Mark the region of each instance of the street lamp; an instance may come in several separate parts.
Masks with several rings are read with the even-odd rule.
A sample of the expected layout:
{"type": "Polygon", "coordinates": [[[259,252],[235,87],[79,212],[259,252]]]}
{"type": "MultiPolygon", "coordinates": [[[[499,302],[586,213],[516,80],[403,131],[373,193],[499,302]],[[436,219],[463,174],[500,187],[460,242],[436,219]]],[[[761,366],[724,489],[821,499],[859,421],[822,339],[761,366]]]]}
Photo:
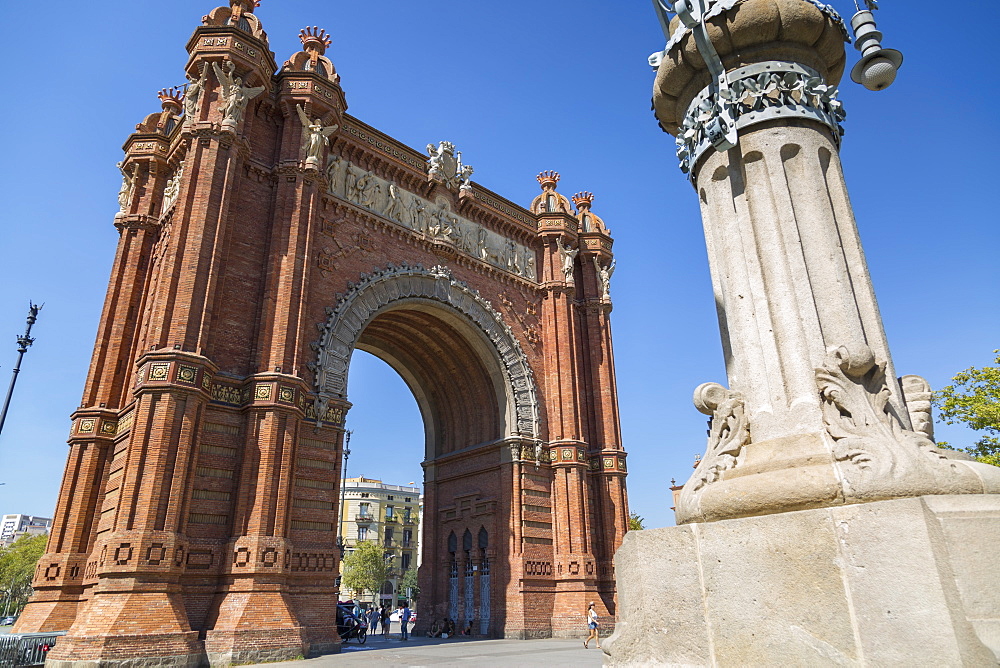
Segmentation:
{"type": "Polygon", "coordinates": [[[29,301],[29,311],[25,333],[17,338],[18,348],[18,356],[17,361],[12,371],[12,378],[0,416],[0,433],[4,424],[24,354],[34,341],[30,336],[32,325],[36,322],[38,314],[43,305],[35,305],[29,301]]]}
{"type": "Polygon", "coordinates": [[[344,516],[343,516],[346,499],[346,485],[348,461],[350,453],[349,443],[354,430],[349,430],[345,432],[345,443],[343,452],[344,464],[342,473],[340,514],[338,524],[338,528],[337,547],[340,553],[341,560],[343,559],[346,549],[346,544],[343,535],[344,516]]]}

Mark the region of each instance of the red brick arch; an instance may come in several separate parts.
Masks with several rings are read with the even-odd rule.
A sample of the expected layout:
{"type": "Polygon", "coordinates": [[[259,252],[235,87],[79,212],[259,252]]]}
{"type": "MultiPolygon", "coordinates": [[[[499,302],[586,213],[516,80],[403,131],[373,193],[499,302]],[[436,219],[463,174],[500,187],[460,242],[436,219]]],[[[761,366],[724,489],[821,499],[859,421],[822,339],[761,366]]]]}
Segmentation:
{"type": "Polygon", "coordinates": [[[543,193],[527,208],[471,180],[471,171],[448,141],[416,151],[346,113],[346,96],[318,33],[304,34],[303,50],[278,67],[249,0],[234,24],[227,7],[211,12],[188,43],[187,98],[164,95],[161,112],[148,115],[126,142],[115,226],[121,234],[81,407],[73,414],[70,449],[49,544],[16,631],[67,631],[48,657],[65,666],[84,660],[114,667],[137,656],[177,664],[274,660],[340,649],[335,621],[340,557],[337,541],[351,352],[371,351],[399,371],[417,397],[425,422],[424,501],[418,620],[452,616],[489,636],[528,637],[576,634],[586,601],[599,600],[602,619],[616,608],[612,557],[627,528],[626,457],[619,428],[608,283],[613,241],[586,191],[570,201],[555,191],[559,174],[539,175],[543,193]],[[472,536],[472,549],[448,550],[451,536],[472,536]]]}

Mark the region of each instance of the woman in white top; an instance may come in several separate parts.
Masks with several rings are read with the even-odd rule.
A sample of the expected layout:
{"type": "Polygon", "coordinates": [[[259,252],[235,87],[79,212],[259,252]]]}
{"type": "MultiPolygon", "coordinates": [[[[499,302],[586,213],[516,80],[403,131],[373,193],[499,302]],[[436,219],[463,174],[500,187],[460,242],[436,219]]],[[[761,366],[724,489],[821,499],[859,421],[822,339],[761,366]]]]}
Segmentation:
{"type": "Polygon", "coordinates": [[[586,613],[588,624],[589,634],[584,643],[584,648],[589,648],[588,644],[591,639],[595,639],[597,643],[597,648],[600,649],[600,642],[598,632],[598,616],[594,608],[596,603],[591,602],[586,613]]]}

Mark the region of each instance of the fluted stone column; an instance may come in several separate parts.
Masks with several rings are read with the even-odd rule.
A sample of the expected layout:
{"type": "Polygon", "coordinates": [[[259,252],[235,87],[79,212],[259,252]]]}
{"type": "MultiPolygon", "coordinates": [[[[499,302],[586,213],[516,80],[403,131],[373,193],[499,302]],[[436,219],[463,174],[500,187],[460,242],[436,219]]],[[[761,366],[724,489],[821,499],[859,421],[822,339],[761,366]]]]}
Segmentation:
{"type": "Polygon", "coordinates": [[[806,0],[750,0],[714,3],[718,15],[708,20],[708,33],[727,73],[728,89],[714,94],[705,61],[690,32],[675,20],[673,38],[660,58],[653,103],[662,128],[675,136],[682,170],[688,173],[700,202],[730,387],[708,382],[695,391],[695,406],[713,418],[707,452],[681,494],[676,513],[679,524],[929,494],[1000,492],[1000,471],[986,465],[948,459],[924,433],[915,431],[893,365],[839,160],[843,113],[836,87],[845,66],[843,22],[829,7],[806,0]],[[713,146],[713,122],[728,115],[737,124],[737,146],[719,152],[713,146]]]}
{"type": "Polygon", "coordinates": [[[677,502],[678,527],[627,533],[615,557],[619,619],[614,634],[602,643],[611,666],[668,665],[715,666],[756,665],[996,665],[1000,649],[1000,572],[972,565],[1000,548],[1000,468],[948,458],[931,440],[928,386],[918,378],[896,379],[839,160],[842,112],[835,87],[845,67],[843,22],[829,6],[812,0],[718,0],[708,3],[707,37],[698,48],[690,30],[677,25],[659,61],[653,102],[661,127],[677,138],[677,154],[699,197],[730,387],[708,382],[695,390],[696,407],[712,417],[707,451],[677,502]],[[706,62],[719,62],[722,76],[711,89],[706,62]]]}

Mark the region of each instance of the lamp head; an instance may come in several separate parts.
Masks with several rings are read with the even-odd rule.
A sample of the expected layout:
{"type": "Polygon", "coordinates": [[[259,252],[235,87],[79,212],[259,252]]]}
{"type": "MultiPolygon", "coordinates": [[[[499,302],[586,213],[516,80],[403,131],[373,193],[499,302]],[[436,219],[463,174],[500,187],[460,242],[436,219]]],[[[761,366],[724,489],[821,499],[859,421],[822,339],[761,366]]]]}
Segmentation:
{"type": "Polygon", "coordinates": [[[856,13],[851,20],[851,25],[855,35],[855,47],[862,52],[862,59],[852,68],[851,75],[852,80],[873,91],[880,91],[892,84],[903,61],[903,56],[899,51],[892,49],[884,49],[881,45],[882,33],[877,29],[872,12],[868,10],[863,10],[856,13]]]}

